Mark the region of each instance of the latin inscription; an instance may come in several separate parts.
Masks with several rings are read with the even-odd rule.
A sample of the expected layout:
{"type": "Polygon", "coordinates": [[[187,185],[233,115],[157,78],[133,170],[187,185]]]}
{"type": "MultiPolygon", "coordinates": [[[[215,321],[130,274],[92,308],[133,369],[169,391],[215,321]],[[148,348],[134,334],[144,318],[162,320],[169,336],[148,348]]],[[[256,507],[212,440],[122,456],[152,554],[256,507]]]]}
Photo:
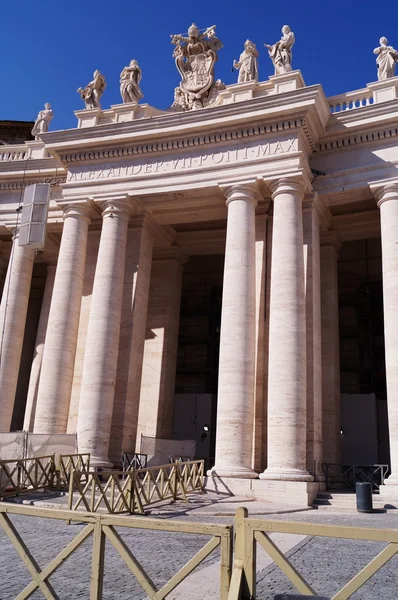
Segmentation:
{"type": "Polygon", "coordinates": [[[193,153],[187,156],[159,159],[150,159],[144,160],[140,158],[133,161],[126,161],[126,163],[94,165],[74,171],[72,166],[68,174],[68,182],[87,180],[96,180],[150,175],[155,174],[181,172],[192,170],[248,161],[258,160],[263,158],[298,151],[297,139],[285,139],[270,142],[244,146],[226,150],[221,150],[211,153],[201,152],[193,153]]]}

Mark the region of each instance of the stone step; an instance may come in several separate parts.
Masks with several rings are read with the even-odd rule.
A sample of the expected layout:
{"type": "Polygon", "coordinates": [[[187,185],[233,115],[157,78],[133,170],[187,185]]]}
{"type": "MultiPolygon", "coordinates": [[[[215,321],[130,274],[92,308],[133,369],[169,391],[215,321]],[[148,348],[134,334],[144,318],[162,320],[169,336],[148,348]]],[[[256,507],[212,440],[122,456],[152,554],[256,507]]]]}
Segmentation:
{"type": "MultiPolygon", "coordinates": [[[[313,508],[336,508],[340,510],[349,510],[356,509],[356,496],[354,493],[344,492],[336,492],[319,492],[313,504],[313,508]]],[[[385,502],[381,500],[379,495],[373,494],[373,508],[384,508],[385,502]]]]}

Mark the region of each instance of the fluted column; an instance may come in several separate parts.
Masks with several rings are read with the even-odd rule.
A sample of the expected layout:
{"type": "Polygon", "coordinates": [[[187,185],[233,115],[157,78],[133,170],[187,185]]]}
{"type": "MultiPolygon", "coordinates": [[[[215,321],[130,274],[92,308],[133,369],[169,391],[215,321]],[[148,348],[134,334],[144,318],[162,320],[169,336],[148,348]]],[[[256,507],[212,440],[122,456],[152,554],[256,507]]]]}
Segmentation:
{"type": "Polygon", "coordinates": [[[223,288],[220,342],[219,373],[217,411],[216,450],[215,465],[212,470],[214,474],[225,477],[256,478],[257,474],[252,469],[253,431],[256,351],[255,346],[256,322],[256,294],[255,225],[256,189],[253,184],[236,184],[226,189],[228,213],[223,288]]]}
{"type": "Polygon", "coordinates": [[[34,426],[34,433],[66,433],[73,375],[81,305],[86,257],[87,237],[91,211],[87,205],[69,205],[64,210],[64,223],[48,320],[37,399],[34,426]]]}
{"type": "Polygon", "coordinates": [[[54,284],[55,279],[56,265],[47,265],[47,274],[40,315],[36,338],[34,355],[32,363],[29,382],[29,386],[25,411],[23,430],[32,432],[34,426],[38,388],[39,384],[43,355],[44,346],[54,284]]]}
{"type": "Polygon", "coordinates": [[[122,324],[119,345],[119,355],[116,382],[114,407],[113,412],[109,455],[112,462],[120,461],[122,452],[135,452],[136,438],[146,330],[148,303],[152,262],[154,235],[155,231],[148,215],[138,215],[132,219],[129,226],[128,233],[124,285],[124,296],[121,320],[122,324]]]}
{"type": "Polygon", "coordinates": [[[341,457],[341,410],[340,377],[339,332],[338,293],[338,279],[337,266],[338,252],[341,244],[335,231],[330,231],[322,234],[321,239],[321,300],[322,352],[322,426],[323,462],[334,463],[340,463],[341,457]]]}
{"type": "Polygon", "coordinates": [[[398,182],[385,185],[376,190],[376,195],[380,209],[382,253],[383,291],[384,318],[387,400],[389,430],[391,474],[385,483],[396,487],[398,493],[398,318],[397,314],[398,308],[398,182]]]}
{"type": "Polygon", "coordinates": [[[268,467],[259,477],[263,479],[306,481],[312,480],[306,469],[306,319],[304,275],[302,204],[304,190],[299,180],[281,179],[272,184],[273,219],[269,338],[268,395],[268,467]]]}
{"type": "Polygon", "coordinates": [[[20,365],[31,283],[34,259],[34,251],[28,247],[18,245],[18,231],[13,238],[13,242],[0,308],[0,431],[6,432],[10,430],[20,365]]]}
{"type": "Polygon", "coordinates": [[[130,215],[128,206],[122,202],[109,201],[105,205],[100,242],[93,288],[86,342],[77,427],[79,452],[90,452],[92,465],[103,466],[110,466],[108,455],[114,398],[122,307],[123,289],[128,225],[130,215]]]}

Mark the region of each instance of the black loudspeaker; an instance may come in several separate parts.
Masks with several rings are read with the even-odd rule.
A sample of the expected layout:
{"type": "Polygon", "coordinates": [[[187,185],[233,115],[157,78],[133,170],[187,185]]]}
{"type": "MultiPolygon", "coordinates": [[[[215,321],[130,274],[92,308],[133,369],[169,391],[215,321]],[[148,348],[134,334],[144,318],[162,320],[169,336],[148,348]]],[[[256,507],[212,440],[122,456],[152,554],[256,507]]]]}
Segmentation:
{"type": "Polygon", "coordinates": [[[28,246],[33,249],[43,249],[46,235],[46,227],[49,203],[50,189],[50,184],[34,184],[26,187],[24,192],[24,196],[18,242],[19,246],[28,246]]]}

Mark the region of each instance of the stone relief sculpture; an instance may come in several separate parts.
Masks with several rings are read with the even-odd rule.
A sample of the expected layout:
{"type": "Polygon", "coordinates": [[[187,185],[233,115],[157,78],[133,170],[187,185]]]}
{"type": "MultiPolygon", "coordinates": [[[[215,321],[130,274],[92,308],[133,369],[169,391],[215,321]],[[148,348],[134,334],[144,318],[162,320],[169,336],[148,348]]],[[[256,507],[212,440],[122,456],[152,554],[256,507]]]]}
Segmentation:
{"type": "Polygon", "coordinates": [[[137,60],[133,59],[128,66],[123,69],[120,75],[120,91],[123,103],[137,103],[144,96],[140,88],[140,84],[142,77],[142,71],[138,64],[137,60]]]}
{"type": "Polygon", "coordinates": [[[34,136],[37,141],[39,134],[47,132],[49,128],[49,124],[53,117],[53,112],[49,103],[44,104],[44,110],[40,111],[37,116],[33,127],[31,131],[32,135],[34,136]]]}
{"type": "Polygon", "coordinates": [[[211,92],[214,82],[214,65],[218,58],[217,53],[222,46],[221,42],[215,35],[215,26],[209,27],[201,33],[196,25],[192,24],[188,31],[188,37],[181,34],[171,35],[171,43],[176,46],[173,55],[178,70],[182,79],[179,88],[180,92],[175,91],[173,106],[184,110],[194,110],[208,105],[211,92]]]}
{"type": "Polygon", "coordinates": [[[374,49],[374,54],[378,55],[376,60],[378,72],[378,80],[381,81],[395,76],[395,66],[398,61],[398,51],[393,48],[392,46],[388,46],[388,41],[386,37],[381,37],[379,41],[380,46],[374,49]]]}
{"type": "Polygon", "coordinates": [[[264,46],[268,49],[269,55],[274,65],[275,71],[275,75],[286,73],[292,71],[292,48],[295,42],[295,36],[288,25],[284,25],[282,29],[282,36],[279,41],[272,45],[264,44],[264,46]]]}
{"type": "Polygon", "coordinates": [[[84,88],[78,88],[77,92],[81,94],[81,98],[84,100],[86,109],[101,108],[100,101],[102,95],[106,87],[106,83],[105,78],[100,72],[101,71],[96,70],[93,75],[93,80],[84,88]]]}
{"type": "Polygon", "coordinates": [[[233,66],[236,70],[239,70],[238,83],[241,83],[251,81],[258,81],[258,56],[259,54],[254,43],[249,40],[247,40],[244,45],[244,50],[240,56],[239,61],[234,61],[233,66]]]}

